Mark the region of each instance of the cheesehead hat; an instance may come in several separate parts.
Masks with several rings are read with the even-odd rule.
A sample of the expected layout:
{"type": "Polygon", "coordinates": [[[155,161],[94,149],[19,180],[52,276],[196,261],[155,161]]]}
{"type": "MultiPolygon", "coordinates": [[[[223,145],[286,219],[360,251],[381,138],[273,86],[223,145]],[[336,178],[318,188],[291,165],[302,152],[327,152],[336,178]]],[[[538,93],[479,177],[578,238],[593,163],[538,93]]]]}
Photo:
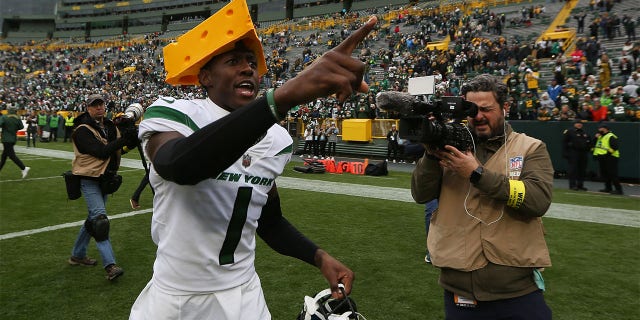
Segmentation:
{"type": "Polygon", "coordinates": [[[254,52],[257,60],[259,75],[263,75],[267,70],[262,46],[257,34],[250,16],[246,0],[233,0],[203,22],[179,37],[176,42],[169,44],[163,48],[164,62],[167,73],[165,81],[173,85],[199,85],[198,74],[200,69],[213,57],[233,49],[237,41],[242,41],[245,46],[254,52]]]}

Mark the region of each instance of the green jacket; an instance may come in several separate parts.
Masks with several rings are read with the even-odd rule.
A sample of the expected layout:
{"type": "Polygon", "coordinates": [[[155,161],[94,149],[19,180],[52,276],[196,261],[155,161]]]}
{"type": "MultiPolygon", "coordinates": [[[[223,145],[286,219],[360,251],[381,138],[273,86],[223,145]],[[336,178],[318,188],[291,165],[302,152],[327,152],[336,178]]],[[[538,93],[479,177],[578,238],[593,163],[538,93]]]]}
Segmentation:
{"type": "Polygon", "coordinates": [[[6,115],[0,116],[0,128],[2,129],[2,133],[1,142],[6,143],[17,143],[17,131],[23,129],[24,125],[21,120],[19,116],[14,113],[11,113],[6,115]]]}

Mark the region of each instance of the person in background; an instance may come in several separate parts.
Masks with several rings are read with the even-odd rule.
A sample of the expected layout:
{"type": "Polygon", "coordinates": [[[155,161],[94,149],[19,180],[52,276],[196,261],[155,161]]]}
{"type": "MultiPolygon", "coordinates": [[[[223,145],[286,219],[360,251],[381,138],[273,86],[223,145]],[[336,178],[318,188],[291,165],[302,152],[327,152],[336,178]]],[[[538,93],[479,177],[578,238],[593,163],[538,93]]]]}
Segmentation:
{"type": "Polygon", "coordinates": [[[614,194],[622,195],[623,191],[618,176],[618,162],[620,155],[619,145],[617,136],[611,132],[606,124],[601,124],[598,129],[598,133],[595,134],[596,142],[593,151],[593,155],[599,163],[600,174],[605,184],[605,188],[598,191],[614,194]],[[612,190],[612,185],[616,189],[612,190]]]}
{"type": "Polygon", "coordinates": [[[635,30],[638,23],[638,20],[626,14],[624,14],[621,22],[622,22],[627,37],[627,41],[636,41],[636,37],[635,30]]]}
{"type": "MultiPolygon", "coordinates": [[[[429,231],[429,227],[432,215],[437,210],[438,206],[438,200],[437,198],[432,200],[425,203],[424,214],[425,212],[425,231],[426,237],[428,240],[429,231]]],[[[431,263],[431,259],[429,251],[427,246],[426,253],[424,259],[426,263],[430,264],[431,263]]]]}
{"type": "MultiPolygon", "coordinates": [[[[302,234],[283,216],[276,180],[290,160],[293,141],[286,130],[277,124],[291,108],[335,93],[341,103],[355,92],[368,92],[368,86],[362,81],[366,64],[352,56],[352,52],[374,27],[377,21],[374,16],[346,39],[276,89],[269,89],[258,99],[259,77],[267,71],[261,43],[253,29],[236,37],[225,38],[225,42],[208,48],[203,62],[191,64],[185,69],[168,72],[166,82],[177,85],[196,82],[206,89],[207,97],[203,99],[180,100],[164,96],[147,108],[139,127],[139,133],[146,159],[151,161],[149,179],[155,191],[151,235],[157,249],[152,278],[137,298],[131,310],[130,319],[207,319],[242,320],[271,318],[254,265],[257,233],[271,248],[282,254],[294,257],[318,268],[328,283],[333,297],[340,298],[351,292],[354,275],[352,271],[302,234]],[[344,292],[339,289],[339,282],[343,284],[344,292]]],[[[242,6],[243,10],[234,9],[232,19],[250,16],[245,1],[234,0],[226,6],[242,6]]],[[[185,57],[165,46],[164,55],[165,67],[185,57]]],[[[214,15],[202,23],[216,29],[225,27],[214,15]]],[[[201,47],[188,47],[196,53],[201,47]]],[[[218,12],[228,12],[229,8],[224,7],[218,12]]],[[[192,35],[197,28],[182,36],[192,35]]]]}
{"type": "Polygon", "coordinates": [[[627,117],[627,121],[637,122],[640,121],[640,99],[635,97],[630,97],[629,96],[628,101],[626,108],[625,107],[627,117]]]}
{"type": "Polygon", "coordinates": [[[35,113],[31,113],[27,116],[26,120],[27,128],[26,133],[27,147],[30,147],[32,142],[34,149],[36,146],[37,134],[38,130],[37,121],[37,114],[35,113]]]}
{"type": "Polygon", "coordinates": [[[322,131],[320,124],[316,124],[314,127],[313,132],[313,140],[312,144],[313,154],[313,159],[318,159],[320,156],[320,135],[322,131]]]}
{"type": "Polygon", "coordinates": [[[334,159],[336,152],[336,147],[338,140],[339,129],[337,127],[335,122],[332,122],[330,126],[327,130],[328,142],[328,146],[327,155],[332,159],[334,159]]]}
{"type": "Polygon", "coordinates": [[[560,115],[560,121],[574,121],[576,118],[576,113],[570,108],[568,104],[563,104],[561,107],[559,117],[560,115]]]}
{"type": "Polygon", "coordinates": [[[327,140],[327,136],[325,130],[325,125],[323,124],[319,126],[316,134],[318,147],[318,152],[317,156],[321,159],[324,159],[326,155],[327,140]]]}
{"type": "Polygon", "coordinates": [[[68,138],[70,142],[73,131],[75,117],[74,117],[72,112],[68,112],[66,117],[64,119],[64,137],[63,142],[66,143],[68,138]]]}
{"type": "Polygon", "coordinates": [[[637,98],[638,96],[639,91],[640,87],[633,79],[629,78],[629,79],[625,81],[625,86],[623,86],[623,95],[626,97],[632,97],[637,98]]]}
{"type": "Polygon", "coordinates": [[[597,60],[596,64],[599,75],[599,81],[600,85],[604,88],[608,88],[611,84],[611,77],[613,68],[613,64],[609,57],[606,53],[602,53],[600,57],[597,60]]]}
{"type": "Polygon", "coordinates": [[[59,127],[62,123],[64,119],[58,114],[56,110],[53,110],[49,118],[48,125],[50,132],[50,141],[57,142],[59,127]]]}
{"type": "Polygon", "coordinates": [[[72,140],[75,155],[71,165],[73,174],[80,177],[82,194],[86,202],[88,214],[84,224],[80,228],[67,263],[73,266],[97,266],[97,260],[87,256],[87,248],[92,236],[95,240],[96,245],[101,257],[102,265],[106,273],[106,278],[111,281],[121,276],[124,272],[122,268],[117,265],[109,234],[110,226],[106,208],[107,198],[112,191],[107,191],[103,183],[116,175],[119,165],[123,148],[128,146],[132,148],[136,146],[138,141],[134,131],[122,133],[111,120],[105,118],[105,98],[99,94],[93,94],[88,96],[86,103],[86,111],[75,119],[72,140]]]}
{"type": "Polygon", "coordinates": [[[568,169],[569,187],[571,190],[584,191],[588,190],[584,186],[584,180],[586,175],[586,171],[588,158],[588,153],[592,146],[591,138],[583,129],[583,124],[581,120],[575,120],[572,128],[568,129],[563,132],[563,156],[568,162],[568,169]]]}
{"type": "Polygon", "coordinates": [[[415,202],[424,203],[438,198],[438,209],[431,217],[428,246],[432,264],[440,269],[439,283],[444,289],[445,319],[551,319],[551,311],[543,297],[545,287],[540,269],[552,266],[544,235],[541,218],[551,205],[554,171],[546,146],[542,141],[514,131],[504,118],[508,110],[506,85],[497,77],[483,73],[467,82],[461,87],[461,96],[478,106],[478,115],[469,119],[468,126],[475,140],[474,151],[461,151],[447,144],[443,149],[425,145],[425,154],[418,162],[412,174],[411,191],[415,202]]]}
{"type": "Polygon", "coordinates": [[[552,100],[547,92],[545,92],[541,94],[541,97],[539,103],[538,113],[543,113],[541,112],[546,111],[549,115],[556,106],[555,102],[552,100]]]}
{"type": "Polygon", "coordinates": [[[599,100],[601,105],[606,108],[612,103],[614,95],[611,91],[612,91],[611,88],[607,87],[605,87],[601,93],[599,100]]]}
{"type": "MultiPolygon", "coordinates": [[[[149,183],[149,173],[150,172],[146,171],[138,186],[132,195],[130,199],[130,204],[132,209],[137,209],[141,208],[139,203],[141,194],[146,187],[149,183]]],[[[152,188],[152,193],[154,193],[153,189],[152,188]]]]}
{"type": "Polygon", "coordinates": [[[14,147],[17,141],[17,132],[25,127],[21,119],[17,114],[17,106],[10,105],[6,107],[9,112],[5,115],[0,115],[1,143],[2,141],[3,149],[0,159],[0,169],[1,171],[6,162],[7,158],[11,159],[19,168],[21,172],[22,179],[26,178],[27,175],[30,170],[30,167],[25,166],[23,162],[18,158],[15,152],[14,147]]]}
{"type": "Polygon", "coordinates": [[[593,106],[591,110],[591,117],[593,121],[598,122],[606,121],[608,120],[609,112],[608,108],[604,106],[602,106],[599,99],[595,99],[594,101],[593,99],[593,106]]]}
{"type": "Polygon", "coordinates": [[[623,56],[620,60],[618,64],[620,80],[621,85],[622,84],[626,84],[634,68],[633,67],[633,63],[627,56],[623,56]]]}
{"type": "Polygon", "coordinates": [[[524,84],[525,82],[527,92],[531,92],[534,97],[538,98],[539,81],[539,77],[540,77],[539,73],[537,70],[535,71],[530,68],[526,68],[525,73],[523,79],[524,84]]]}
{"type": "Polygon", "coordinates": [[[398,158],[399,144],[399,134],[396,125],[392,124],[391,128],[388,132],[386,136],[387,140],[387,157],[386,161],[392,160],[395,164],[398,158]]]}
{"type": "Polygon", "coordinates": [[[314,129],[313,125],[309,124],[310,125],[307,125],[305,129],[304,136],[305,141],[303,151],[300,157],[304,157],[306,155],[311,158],[314,151],[314,129]]]}
{"type": "Polygon", "coordinates": [[[627,108],[626,104],[622,100],[622,95],[614,95],[612,101],[608,106],[609,120],[613,122],[618,121],[627,121],[626,107],[627,108]]]}
{"type": "Polygon", "coordinates": [[[536,95],[535,97],[531,90],[527,90],[525,97],[522,98],[522,103],[525,109],[524,114],[522,119],[527,120],[533,120],[537,118],[537,114],[540,107],[540,101],[536,95]]]}
{"type": "Polygon", "coordinates": [[[47,111],[45,109],[41,109],[37,111],[37,119],[38,133],[38,137],[43,138],[43,132],[49,129],[47,129],[48,119],[47,111]]]}
{"type": "Polygon", "coordinates": [[[583,102],[580,110],[576,115],[576,119],[581,121],[582,122],[592,121],[592,116],[591,107],[587,102],[583,102]]]}
{"type": "MultiPolygon", "coordinates": [[[[546,89],[547,97],[547,98],[551,100],[554,104],[554,108],[555,107],[559,106],[559,97],[562,91],[562,86],[555,77],[548,86],[547,91],[546,89]]],[[[541,103],[542,105],[542,101],[541,99],[541,103]]],[[[544,94],[543,97],[544,99],[544,94]]]]}

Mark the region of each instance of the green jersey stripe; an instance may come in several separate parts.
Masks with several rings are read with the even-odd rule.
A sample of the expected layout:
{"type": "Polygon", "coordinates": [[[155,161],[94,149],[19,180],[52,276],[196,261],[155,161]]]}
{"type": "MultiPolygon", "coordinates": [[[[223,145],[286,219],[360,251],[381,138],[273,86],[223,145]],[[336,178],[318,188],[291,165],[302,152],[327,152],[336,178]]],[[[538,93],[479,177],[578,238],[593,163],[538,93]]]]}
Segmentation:
{"type": "Polygon", "coordinates": [[[159,118],[168,120],[180,123],[185,125],[194,131],[196,131],[200,129],[196,124],[190,117],[183,113],[175,109],[162,106],[151,106],[146,109],[144,115],[144,119],[159,118]]]}
{"type": "Polygon", "coordinates": [[[285,148],[276,154],[276,156],[279,155],[283,154],[292,153],[292,144],[289,145],[285,148]]]}

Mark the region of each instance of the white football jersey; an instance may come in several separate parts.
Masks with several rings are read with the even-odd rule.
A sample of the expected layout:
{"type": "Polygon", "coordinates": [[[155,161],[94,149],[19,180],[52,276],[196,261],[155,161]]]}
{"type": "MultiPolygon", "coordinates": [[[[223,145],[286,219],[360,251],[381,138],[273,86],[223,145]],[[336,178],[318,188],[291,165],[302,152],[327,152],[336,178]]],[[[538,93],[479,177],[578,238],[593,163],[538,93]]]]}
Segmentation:
{"type": "MultiPolygon", "coordinates": [[[[284,128],[275,123],[260,140],[232,165],[214,178],[207,179],[195,185],[181,185],[165,180],[157,174],[151,164],[149,180],[155,192],[151,231],[153,241],[158,245],[154,267],[153,281],[160,289],[172,294],[187,294],[223,290],[243,284],[254,275],[255,237],[257,222],[267,198],[267,194],[291,157],[292,139],[284,128]]],[[[187,136],[230,113],[208,99],[184,100],[162,97],[155,102],[146,110],[144,118],[139,127],[139,134],[144,149],[150,135],[156,132],[175,131],[187,136]]],[[[233,143],[233,137],[229,137],[228,143],[233,143]]],[[[223,145],[210,147],[222,149],[223,145]]]]}

